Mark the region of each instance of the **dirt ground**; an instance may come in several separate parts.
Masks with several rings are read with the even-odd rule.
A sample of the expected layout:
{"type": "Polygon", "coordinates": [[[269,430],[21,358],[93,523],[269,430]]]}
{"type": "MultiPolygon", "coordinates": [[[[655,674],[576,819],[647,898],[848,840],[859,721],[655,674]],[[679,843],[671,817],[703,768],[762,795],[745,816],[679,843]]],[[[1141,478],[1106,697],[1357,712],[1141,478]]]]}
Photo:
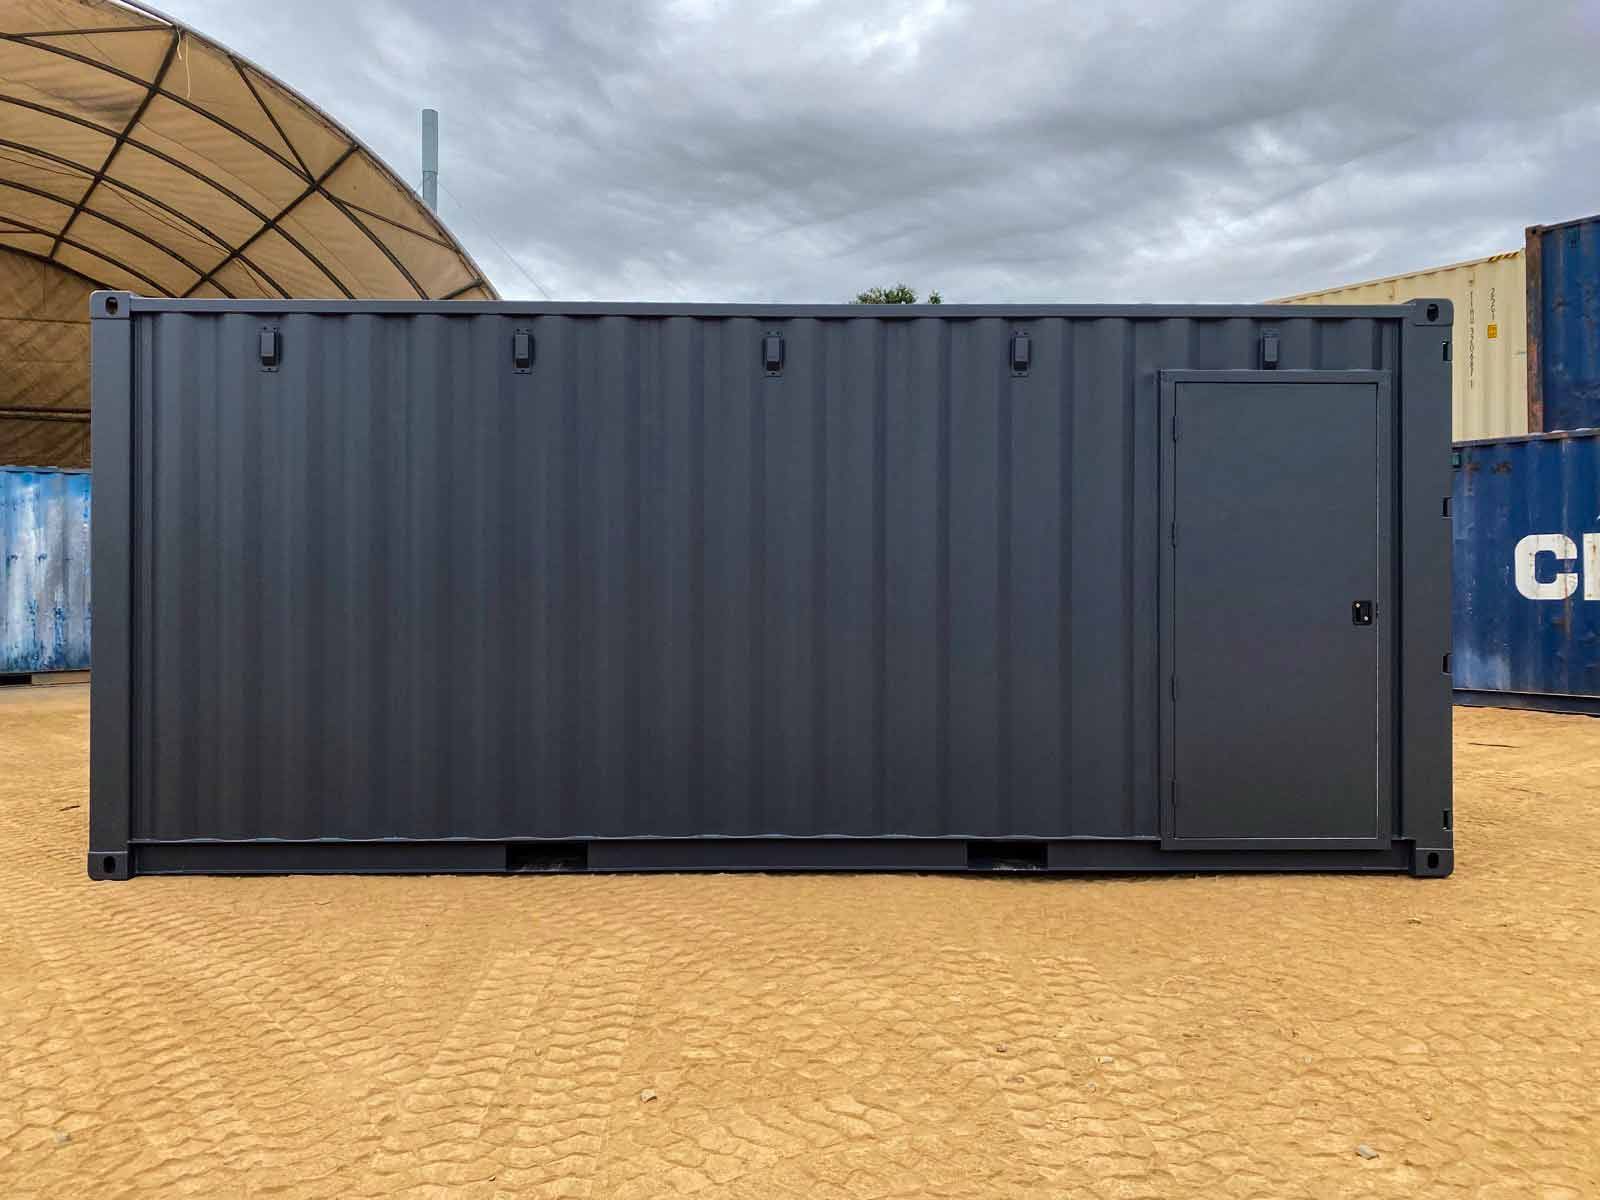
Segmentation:
{"type": "Polygon", "coordinates": [[[87,685],[0,692],[0,1196],[348,1196],[775,1197],[1372,1196],[1580,1197],[1600,1195],[1600,720],[1457,709],[1457,872],[1453,878],[1229,877],[1067,880],[915,877],[607,877],[152,879],[98,885],[85,879],[87,685]]]}

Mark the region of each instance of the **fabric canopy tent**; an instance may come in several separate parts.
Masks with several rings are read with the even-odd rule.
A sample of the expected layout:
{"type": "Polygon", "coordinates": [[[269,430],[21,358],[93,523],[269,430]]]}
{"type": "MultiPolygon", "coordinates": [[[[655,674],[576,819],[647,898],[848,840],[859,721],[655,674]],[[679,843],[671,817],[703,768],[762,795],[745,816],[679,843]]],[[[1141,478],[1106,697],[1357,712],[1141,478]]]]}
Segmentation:
{"type": "Polygon", "coordinates": [[[67,434],[35,427],[87,418],[87,342],[83,301],[93,286],[123,288],[148,295],[236,298],[367,298],[494,299],[495,292],[473,260],[411,190],[353,135],[310,102],[234,53],[147,6],[109,0],[0,0],[0,379],[0,462],[46,461],[87,455],[86,425],[74,434],[82,449],[68,454],[60,445],[67,434]]]}

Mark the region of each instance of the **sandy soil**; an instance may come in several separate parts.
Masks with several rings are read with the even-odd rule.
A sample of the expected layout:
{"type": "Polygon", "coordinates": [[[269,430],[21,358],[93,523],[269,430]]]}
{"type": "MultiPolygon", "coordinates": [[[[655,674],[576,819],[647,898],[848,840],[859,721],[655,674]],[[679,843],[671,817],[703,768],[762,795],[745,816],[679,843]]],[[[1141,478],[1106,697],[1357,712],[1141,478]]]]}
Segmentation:
{"type": "Polygon", "coordinates": [[[119,1195],[746,1197],[1381,1196],[1575,1197],[1600,1195],[1600,721],[1458,709],[1458,870],[1454,878],[1240,877],[1074,880],[865,877],[655,877],[171,880],[96,885],[85,878],[87,687],[0,689],[0,1197],[119,1195]]]}

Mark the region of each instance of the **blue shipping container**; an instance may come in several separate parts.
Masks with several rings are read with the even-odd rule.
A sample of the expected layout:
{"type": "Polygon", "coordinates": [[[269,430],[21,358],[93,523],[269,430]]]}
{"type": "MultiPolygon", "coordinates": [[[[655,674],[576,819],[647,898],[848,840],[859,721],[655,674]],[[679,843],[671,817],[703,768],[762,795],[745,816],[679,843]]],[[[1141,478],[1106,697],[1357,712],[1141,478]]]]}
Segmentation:
{"type": "Polygon", "coordinates": [[[87,669],[90,664],[90,473],[83,471],[0,467],[0,673],[28,673],[87,669]]]}
{"type": "Polygon", "coordinates": [[[1453,496],[1453,681],[1458,701],[1600,713],[1600,428],[1576,432],[1457,444],[1453,496]]]}
{"type": "Polygon", "coordinates": [[[1547,431],[1568,430],[1600,426],[1600,215],[1555,225],[1528,227],[1525,245],[1527,288],[1529,399],[1530,429],[1547,431]]]}

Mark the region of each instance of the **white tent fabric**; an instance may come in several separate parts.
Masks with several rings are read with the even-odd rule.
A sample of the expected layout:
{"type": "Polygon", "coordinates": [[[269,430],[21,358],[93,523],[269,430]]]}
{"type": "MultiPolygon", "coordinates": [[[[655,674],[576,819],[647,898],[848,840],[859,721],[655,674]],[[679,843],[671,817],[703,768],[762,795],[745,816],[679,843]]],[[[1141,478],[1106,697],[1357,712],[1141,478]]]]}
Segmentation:
{"type": "Polygon", "coordinates": [[[0,380],[0,461],[82,466],[87,458],[87,358],[68,349],[86,341],[86,294],[93,285],[177,297],[496,299],[495,290],[472,259],[413,191],[354,136],[316,106],[237,54],[143,4],[118,0],[0,0],[0,380]]]}
{"type": "Polygon", "coordinates": [[[413,192],[353,136],[313,104],[229,50],[143,5],[105,0],[0,0],[0,244],[62,265],[95,282],[146,294],[201,297],[494,298],[494,291],[471,258],[413,192]]]}
{"type": "Polygon", "coordinates": [[[83,467],[89,466],[89,298],[95,284],[52,264],[0,247],[0,465],[83,467]]]}

